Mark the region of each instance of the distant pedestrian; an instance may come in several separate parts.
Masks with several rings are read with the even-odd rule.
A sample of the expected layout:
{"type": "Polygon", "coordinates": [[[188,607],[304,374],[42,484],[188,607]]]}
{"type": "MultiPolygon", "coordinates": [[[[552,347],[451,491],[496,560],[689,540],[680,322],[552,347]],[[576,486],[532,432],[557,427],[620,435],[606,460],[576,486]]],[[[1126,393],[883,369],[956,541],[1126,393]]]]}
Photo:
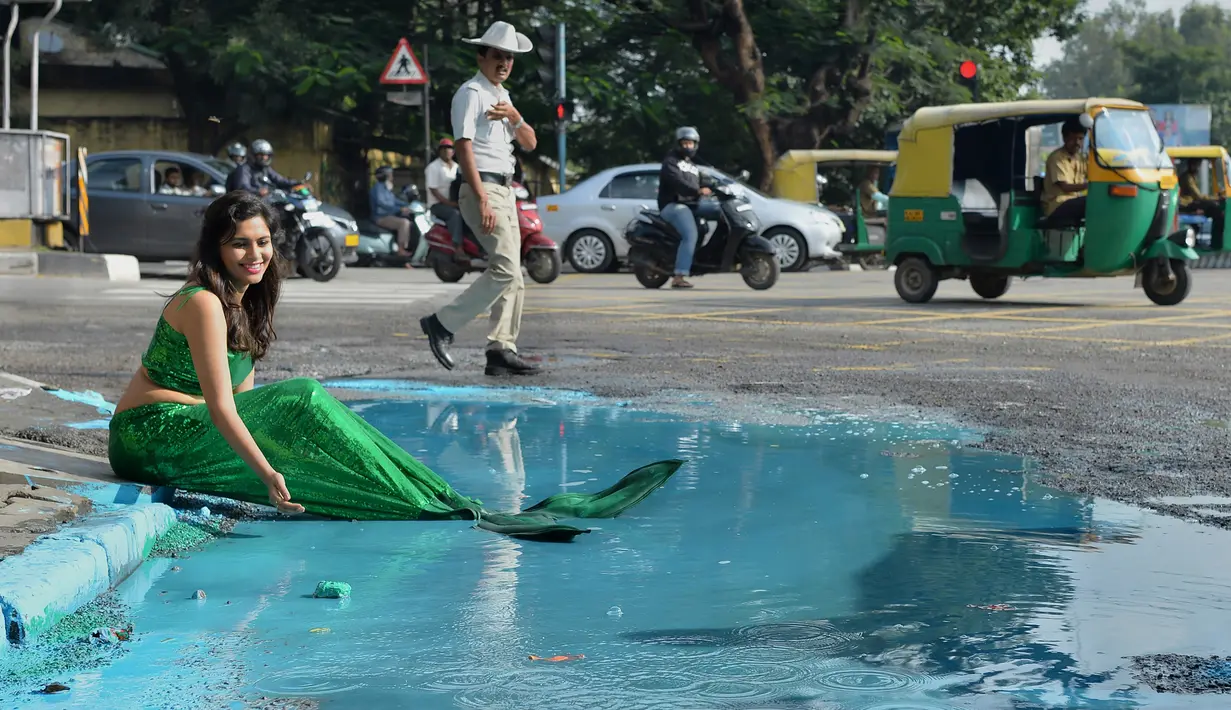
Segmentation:
{"type": "Polygon", "coordinates": [[[456,332],[485,311],[491,310],[487,349],[486,375],[533,374],[539,370],[519,356],[517,346],[525,287],[521,270],[519,225],[512,185],[514,171],[513,140],[528,152],[537,146],[536,134],[513,105],[508,92],[502,84],[511,74],[514,56],[532,50],[532,42],[506,21],[493,23],[481,38],[463,40],[478,47],[479,72],[454,94],[451,111],[456,154],[464,181],[460,188],[458,201],[465,222],[490,256],[487,268],[462,295],[436,313],[421,319],[420,323],[435,357],[448,370],[456,366],[447,349],[456,332]]]}

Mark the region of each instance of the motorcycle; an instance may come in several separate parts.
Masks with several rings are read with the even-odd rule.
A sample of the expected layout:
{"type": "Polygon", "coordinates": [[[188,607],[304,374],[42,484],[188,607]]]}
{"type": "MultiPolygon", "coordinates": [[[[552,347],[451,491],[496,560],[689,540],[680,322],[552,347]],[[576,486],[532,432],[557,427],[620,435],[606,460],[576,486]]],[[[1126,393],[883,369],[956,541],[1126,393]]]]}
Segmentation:
{"type": "Polygon", "coordinates": [[[323,283],[334,278],[340,270],[343,262],[342,246],[332,237],[336,226],[333,219],[320,209],[320,202],[312,196],[310,188],[306,184],[313,177],[310,170],[301,181],[287,190],[272,187],[267,178],[261,177],[262,184],[271,188],[266,198],[272,207],[282,213],[283,238],[274,245],[283,257],[295,265],[299,274],[323,283]]]}
{"type": "Polygon", "coordinates": [[[426,205],[421,201],[417,186],[409,182],[401,191],[402,199],[409,204],[409,218],[412,224],[411,231],[411,240],[416,246],[410,259],[397,255],[396,234],[369,221],[361,222],[360,241],[357,251],[358,257],[356,266],[405,266],[408,261],[411,266],[420,267],[424,265],[428,250],[426,235],[431,229],[433,220],[426,205]]]}
{"type": "MultiPolygon", "coordinates": [[[[553,282],[560,275],[562,266],[561,254],[556,243],[542,232],[542,223],[537,211],[537,206],[524,186],[515,182],[513,185],[522,242],[521,257],[528,274],[536,282],[546,284],[553,282]]],[[[456,260],[452,237],[445,223],[441,219],[433,218],[433,226],[427,234],[427,241],[429,249],[428,259],[440,281],[454,283],[460,280],[467,272],[482,271],[487,268],[486,253],[467,225],[463,224],[464,236],[463,253],[469,259],[469,263],[460,263],[456,260]]]]}
{"type": "MultiPolygon", "coordinates": [[[[780,275],[780,266],[770,242],[759,235],[760,222],[747,198],[744,188],[735,181],[722,184],[708,184],[719,202],[720,217],[713,233],[704,244],[698,243],[689,275],[698,276],[709,273],[739,271],[746,285],[755,290],[765,290],[775,285],[780,275]]],[[[637,281],[650,290],[660,288],[671,279],[681,238],[675,228],[665,221],[657,210],[643,210],[626,227],[625,238],[630,247],[628,258],[637,281]]],[[[698,219],[698,233],[703,239],[708,230],[703,220],[698,219]]]]}

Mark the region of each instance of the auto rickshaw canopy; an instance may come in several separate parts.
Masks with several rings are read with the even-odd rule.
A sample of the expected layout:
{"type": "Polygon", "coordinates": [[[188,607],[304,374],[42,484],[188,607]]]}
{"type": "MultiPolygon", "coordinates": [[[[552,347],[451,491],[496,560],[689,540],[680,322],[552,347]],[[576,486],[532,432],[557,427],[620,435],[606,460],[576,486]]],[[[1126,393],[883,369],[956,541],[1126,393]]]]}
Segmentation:
{"type": "Polygon", "coordinates": [[[890,193],[891,197],[945,197],[950,194],[954,164],[954,134],[957,127],[996,121],[1008,118],[1032,118],[1031,124],[1064,120],[1068,117],[1089,113],[1101,107],[1148,110],[1141,102],[1117,98],[1079,98],[1073,99],[1013,101],[1009,102],[966,104],[921,108],[905,121],[898,136],[898,158],[894,181],[890,193]]]}
{"type": "Polygon", "coordinates": [[[788,151],[779,158],[774,167],[773,190],[774,196],[813,204],[818,199],[816,180],[818,163],[837,168],[858,165],[892,165],[897,157],[897,151],[889,150],[839,149],[788,151]]]}
{"type": "Polygon", "coordinates": [[[1168,155],[1174,159],[1180,159],[1184,160],[1195,159],[1207,159],[1211,160],[1224,159],[1228,158],[1228,152],[1221,146],[1175,146],[1166,148],[1168,155]]]}
{"type": "Polygon", "coordinates": [[[1231,196],[1231,185],[1227,179],[1226,170],[1227,166],[1231,165],[1231,157],[1223,146],[1175,146],[1166,148],[1167,155],[1174,160],[1210,160],[1211,174],[1214,181],[1215,193],[1221,197],[1231,196]]]}

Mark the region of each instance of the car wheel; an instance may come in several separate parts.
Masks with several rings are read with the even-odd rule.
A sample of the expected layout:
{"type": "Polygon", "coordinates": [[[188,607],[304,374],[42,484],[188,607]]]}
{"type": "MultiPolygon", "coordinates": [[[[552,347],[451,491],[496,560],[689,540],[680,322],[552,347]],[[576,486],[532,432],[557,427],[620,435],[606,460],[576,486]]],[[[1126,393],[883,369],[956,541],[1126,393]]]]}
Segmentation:
{"type": "Polygon", "coordinates": [[[574,270],[583,273],[603,273],[609,271],[615,259],[615,249],[610,239],[604,234],[598,230],[585,229],[574,233],[567,241],[565,251],[570,264],[574,270]]]}
{"type": "Polygon", "coordinates": [[[777,260],[782,271],[800,271],[808,259],[808,250],[806,241],[800,233],[788,227],[776,227],[769,230],[762,236],[769,241],[774,250],[775,259],[777,260]]]}

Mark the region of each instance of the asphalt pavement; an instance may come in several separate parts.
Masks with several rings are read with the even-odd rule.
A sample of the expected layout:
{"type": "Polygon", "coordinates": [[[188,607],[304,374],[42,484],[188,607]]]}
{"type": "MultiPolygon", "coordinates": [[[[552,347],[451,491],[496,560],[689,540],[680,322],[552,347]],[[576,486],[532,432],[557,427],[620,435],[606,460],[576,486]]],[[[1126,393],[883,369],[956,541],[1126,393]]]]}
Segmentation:
{"type": "MultiPolygon", "coordinates": [[[[628,273],[601,275],[566,274],[550,286],[528,282],[521,345],[524,353],[543,358],[544,374],[515,383],[577,388],[663,410],[764,421],[797,421],[803,408],[843,410],[895,419],[920,414],[985,430],[983,447],[1032,457],[1046,482],[1073,492],[1096,494],[1231,528],[1231,498],[1182,500],[1174,496],[1231,496],[1226,444],[1231,412],[1225,383],[1231,340],[1231,271],[1197,270],[1191,297],[1178,307],[1154,306],[1129,278],[1090,280],[1015,280],[1005,298],[984,302],[962,281],[944,282],[931,304],[909,305],[897,298],[890,273],[818,271],[785,275],[773,290],[752,292],[736,275],[700,276],[693,291],[643,289],[628,273]]],[[[477,322],[460,334],[453,350],[460,367],[447,373],[432,358],[416,321],[465,286],[441,285],[429,270],[349,268],[325,285],[297,278],[287,284],[276,321],[278,340],[257,376],[268,381],[294,376],[408,378],[446,384],[502,384],[482,375],[484,324],[477,322]]],[[[157,319],[160,304],[181,282],[172,276],[130,284],[0,276],[0,371],[66,389],[96,391],[115,402],[132,375],[157,319]]],[[[105,432],[58,429],[47,415],[34,422],[17,404],[0,402],[0,429],[35,436],[87,452],[102,453],[105,432]]]]}

